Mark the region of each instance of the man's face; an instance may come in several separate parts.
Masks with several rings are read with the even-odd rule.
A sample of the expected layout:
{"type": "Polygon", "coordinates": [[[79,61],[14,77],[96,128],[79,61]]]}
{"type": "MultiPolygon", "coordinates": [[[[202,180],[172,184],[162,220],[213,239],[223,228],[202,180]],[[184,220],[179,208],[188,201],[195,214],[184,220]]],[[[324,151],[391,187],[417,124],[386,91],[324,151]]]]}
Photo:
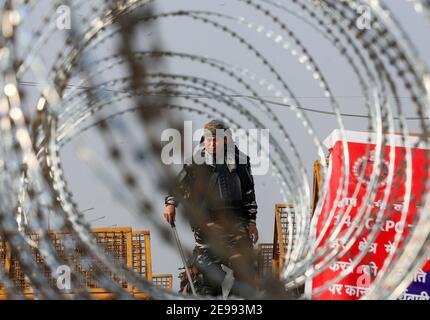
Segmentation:
{"type": "Polygon", "coordinates": [[[207,135],[204,139],[204,145],[206,150],[211,154],[215,154],[215,152],[218,152],[222,150],[224,145],[224,141],[223,137],[218,137],[207,135]]]}

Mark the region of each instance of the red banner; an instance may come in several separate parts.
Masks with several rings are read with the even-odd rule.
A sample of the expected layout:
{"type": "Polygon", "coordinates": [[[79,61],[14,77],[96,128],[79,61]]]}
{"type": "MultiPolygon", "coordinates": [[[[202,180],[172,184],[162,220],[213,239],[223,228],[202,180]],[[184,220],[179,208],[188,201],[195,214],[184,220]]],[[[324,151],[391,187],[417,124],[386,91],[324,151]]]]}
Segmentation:
{"type": "MultiPolygon", "coordinates": [[[[329,268],[314,278],[312,282],[312,299],[344,299],[351,300],[360,298],[368,291],[369,287],[383,266],[385,260],[390,252],[394,250],[395,236],[400,233],[403,239],[414,226],[417,210],[421,205],[422,196],[427,193],[425,186],[428,176],[430,161],[426,155],[428,150],[417,144],[419,138],[411,137],[404,137],[405,143],[399,135],[394,136],[394,143],[383,147],[384,155],[379,174],[376,178],[377,189],[375,198],[366,200],[365,195],[371,178],[378,169],[374,165],[376,160],[375,149],[375,135],[366,133],[350,131],[344,132],[348,150],[344,153],[340,132],[336,129],[324,142],[330,151],[329,189],[322,200],[323,206],[317,222],[316,233],[316,239],[321,236],[318,248],[325,246],[332,248],[345,248],[345,244],[341,240],[342,233],[354,227],[352,223],[361,210],[363,215],[370,209],[370,217],[365,220],[364,227],[360,232],[358,238],[342,257],[331,263],[329,268]],[[412,180],[411,197],[408,204],[405,197],[406,175],[406,147],[410,150],[412,157],[412,180]],[[342,191],[341,178],[345,179],[343,168],[346,153],[349,157],[349,181],[346,194],[339,196],[336,202],[337,193],[342,191]],[[379,233],[372,241],[368,238],[370,230],[375,223],[377,215],[382,209],[384,213],[383,221],[378,224],[379,233]],[[388,185],[389,176],[390,154],[394,149],[394,172],[392,185],[388,185]],[[347,273],[346,277],[332,284],[323,291],[318,293],[318,289],[337,277],[342,271],[347,273]],[[344,217],[346,222],[341,226],[341,232],[329,242],[330,237],[344,217]],[[407,217],[405,223],[401,221],[403,206],[407,206],[407,217]],[[360,254],[365,254],[357,265],[352,266],[352,261],[360,254]],[[389,190],[385,208],[382,208],[384,203],[384,194],[388,188],[389,190]],[[324,231],[326,223],[329,227],[324,231]],[[334,213],[330,219],[332,209],[334,213]]],[[[407,292],[403,293],[420,299],[429,299],[430,281],[426,280],[430,265],[429,259],[426,264],[417,274],[414,280],[424,283],[424,287],[429,289],[413,293],[407,292]]],[[[401,241],[397,250],[403,247],[401,241]]],[[[359,229],[354,228],[354,233],[359,229]]]]}

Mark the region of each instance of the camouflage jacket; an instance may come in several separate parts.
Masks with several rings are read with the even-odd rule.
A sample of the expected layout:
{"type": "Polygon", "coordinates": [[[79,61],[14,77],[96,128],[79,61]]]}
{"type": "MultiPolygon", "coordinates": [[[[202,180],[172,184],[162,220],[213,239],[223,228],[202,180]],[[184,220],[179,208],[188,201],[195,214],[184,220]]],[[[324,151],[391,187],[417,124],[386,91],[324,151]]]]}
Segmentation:
{"type": "MultiPolygon", "coordinates": [[[[165,205],[174,205],[176,208],[184,199],[189,204],[193,206],[200,206],[207,195],[210,177],[214,169],[214,164],[209,164],[206,162],[199,164],[193,162],[189,164],[185,164],[183,168],[177,176],[175,182],[174,186],[165,198],[165,205]]],[[[236,170],[238,176],[240,180],[240,185],[242,197],[240,205],[242,217],[248,220],[249,223],[256,223],[257,205],[255,197],[254,180],[252,175],[250,161],[249,157],[244,154],[235,146],[235,162],[229,170],[236,170]]],[[[202,148],[196,152],[204,152],[204,148],[202,148]]]]}

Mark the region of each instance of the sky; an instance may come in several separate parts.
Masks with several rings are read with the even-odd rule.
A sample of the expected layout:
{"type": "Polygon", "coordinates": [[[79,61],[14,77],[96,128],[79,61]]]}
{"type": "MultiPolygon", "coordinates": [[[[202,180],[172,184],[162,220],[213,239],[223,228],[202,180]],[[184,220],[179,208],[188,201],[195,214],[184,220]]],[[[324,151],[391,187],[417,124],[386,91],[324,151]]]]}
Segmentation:
{"type": "MultiPolygon", "coordinates": [[[[133,208],[131,198],[121,184],[118,171],[109,158],[106,141],[95,128],[82,132],[78,131],[94,122],[89,118],[78,127],[72,140],[63,146],[60,153],[68,185],[79,208],[94,228],[109,227],[131,227],[135,230],[151,230],[152,268],[154,274],[168,273],[174,275],[174,289],[178,288],[178,268],[182,266],[179,253],[174,243],[166,243],[153,223],[133,208]],[[94,158],[91,162],[82,160],[82,149],[94,158]]],[[[197,55],[239,66],[275,85],[284,95],[289,96],[280,86],[275,77],[256,55],[231,36],[210,25],[185,17],[177,16],[157,20],[154,30],[150,31],[140,28],[135,39],[135,49],[145,51],[153,43],[159,44],[162,50],[197,55]]],[[[366,115],[364,100],[356,79],[349,64],[321,34],[292,14],[272,9],[275,14],[294,32],[308,50],[322,71],[343,113],[366,115]]],[[[228,19],[215,21],[222,21],[255,46],[260,54],[269,61],[295,94],[303,107],[323,111],[334,111],[331,104],[312,76],[296,58],[270,38],[228,19]]],[[[142,196],[148,198],[154,206],[154,220],[163,225],[164,195],[157,187],[157,178],[151,170],[154,158],[148,157],[143,161],[135,161],[137,153],[149,150],[144,132],[138,127],[134,113],[128,113],[109,122],[114,130],[112,138],[123,150],[125,160],[138,181],[142,196]]],[[[301,164],[307,171],[307,183],[312,186],[312,166],[318,155],[308,130],[289,107],[270,103],[270,109],[278,118],[297,148],[301,160],[295,160],[291,151],[284,142],[280,146],[296,172],[301,164]]],[[[266,25],[277,34],[285,35],[282,30],[276,29],[268,18],[238,1],[198,0],[156,0],[154,8],[155,13],[189,10],[218,12],[233,17],[242,17],[256,25],[266,25]]],[[[274,210],[276,203],[284,203],[279,186],[269,170],[267,174],[254,176],[258,208],[257,223],[260,234],[259,244],[273,242],[274,210]]],[[[167,58],[158,66],[150,59],[144,60],[150,72],[161,72],[170,74],[195,76],[212,81],[234,90],[240,95],[251,95],[238,82],[215,69],[186,59],[167,58]]],[[[416,16],[406,0],[384,1],[402,24],[416,46],[423,60],[430,64],[428,35],[421,30],[428,30],[425,20],[416,16]]],[[[256,127],[234,106],[230,107],[223,102],[210,97],[211,87],[206,83],[207,94],[198,100],[209,104],[240,124],[245,130],[256,127]]],[[[245,106],[278,141],[282,141],[279,129],[268,113],[259,109],[259,101],[254,105],[250,100],[240,96],[233,99],[245,106]]],[[[306,112],[317,136],[322,140],[339,127],[334,115],[306,112]]],[[[85,52],[86,58],[89,62],[117,53],[118,37],[113,37],[93,50],[85,52]]],[[[192,121],[194,129],[201,128],[215,113],[206,116],[184,111],[172,111],[173,118],[183,121],[192,121]]],[[[192,248],[194,240],[190,228],[180,211],[177,218],[177,227],[181,241],[188,251],[192,248]]],[[[94,78],[94,83],[99,84],[125,76],[128,72],[121,65],[115,65],[110,69],[94,78]]],[[[342,117],[344,127],[349,130],[366,131],[368,126],[368,118],[342,117]]],[[[101,114],[107,116],[132,106],[132,99],[125,99],[119,102],[105,104],[101,114]]],[[[58,31],[43,49],[42,60],[51,62],[56,50],[49,50],[65,35],[58,31]]],[[[276,102],[283,101],[254,82],[253,87],[261,98],[276,102]]],[[[402,95],[405,115],[416,116],[409,98],[402,95]]],[[[179,105],[198,107],[196,103],[183,98],[174,98],[171,102],[179,105]]],[[[411,131],[419,131],[417,121],[407,121],[411,131]]],[[[29,99],[37,94],[36,88],[26,88],[29,99]]],[[[75,75],[70,83],[77,84],[84,72],[75,75]]],[[[156,130],[160,132],[165,128],[161,122],[156,130]]],[[[271,144],[270,155],[276,157],[271,144]]],[[[38,80],[29,74],[27,80],[38,80]]],[[[176,164],[175,171],[179,170],[181,166],[176,164]]],[[[290,4],[289,8],[299,10],[290,4]]]]}

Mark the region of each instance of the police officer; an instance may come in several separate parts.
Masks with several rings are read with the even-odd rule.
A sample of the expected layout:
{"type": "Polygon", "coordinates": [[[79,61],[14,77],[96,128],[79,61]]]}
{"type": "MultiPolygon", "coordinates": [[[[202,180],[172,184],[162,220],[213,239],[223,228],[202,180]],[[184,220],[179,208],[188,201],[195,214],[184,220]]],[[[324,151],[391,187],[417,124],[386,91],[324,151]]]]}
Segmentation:
{"type": "Polygon", "coordinates": [[[186,164],[178,175],[174,187],[165,200],[164,218],[171,224],[175,221],[176,208],[179,202],[183,203],[195,237],[195,246],[193,254],[193,266],[199,271],[199,281],[195,282],[197,294],[218,296],[222,293],[221,285],[225,275],[222,264],[232,269],[234,273],[235,281],[231,293],[246,298],[251,298],[255,292],[256,270],[253,246],[258,240],[258,231],[256,224],[257,205],[255,198],[254,184],[249,157],[242,153],[233,142],[231,131],[221,120],[212,120],[204,126],[204,134],[191,162],[186,164]]]}

